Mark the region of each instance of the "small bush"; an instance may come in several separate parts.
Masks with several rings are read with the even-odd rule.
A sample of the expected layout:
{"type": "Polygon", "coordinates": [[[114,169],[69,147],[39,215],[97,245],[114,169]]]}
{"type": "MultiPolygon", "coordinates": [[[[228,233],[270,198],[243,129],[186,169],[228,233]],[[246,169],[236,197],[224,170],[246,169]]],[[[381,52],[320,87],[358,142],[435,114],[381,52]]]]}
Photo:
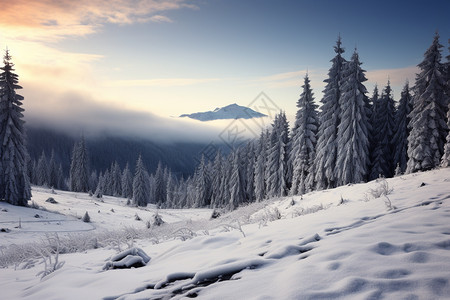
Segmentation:
{"type": "Polygon", "coordinates": [[[87,211],[86,211],[83,217],[82,216],[82,221],[88,223],[90,223],[91,219],[90,221],[90,217],[87,211]]]}
{"type": "Polygon", "coordinates": [[[369,192],[375,199],[382,197],[380,196],[385,196],[390,194],[392,193],[394,189],[389,187],[388,183],[385,179],[381,179],[383,180],[380,180],[378,186],[374,189],[370,189],[369,192]]]}

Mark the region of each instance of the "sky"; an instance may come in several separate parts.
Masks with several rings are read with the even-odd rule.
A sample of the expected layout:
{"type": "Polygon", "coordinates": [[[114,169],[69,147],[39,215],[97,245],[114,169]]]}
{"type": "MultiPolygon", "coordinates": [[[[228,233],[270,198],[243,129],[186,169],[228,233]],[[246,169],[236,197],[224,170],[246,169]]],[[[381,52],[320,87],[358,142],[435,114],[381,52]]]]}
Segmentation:
{"type": "Polygon", "coordinates": [[[25,116],[29,122],[46,122],[60,128],[76,128],[80,126],[100,132],[104,129],[126,133],[138,133],[154,139],[186,139],[213,136],[227,125],[223,123],[209,124],[176,119],[179,114],[210,110],[234,103],[262,108],[268,100],[275,108],[285,110],[292,123],[305,74],[309,74],[316,99],[320,100],[336,40],[339,34],[346,50],[344,55],[348,60],[356,47],[368,80],[365,84],[370,95],[376,83],[382,90],[389,77],[397,100],[406,79],[413,85],[417,66],[423,58],[423,54],[430,45],[437,29],[440,33],[444,56],[448,55],[448,40],[450,36],[450,1],[339,1],[329,0],[313,1],[261,0],[257,1],[227,0],[16,0],[3,3],[0,12],[0,48],[10,50],[23,89],[25,116]],[[261,100],[261,91],[266,98],[261,100]]]}

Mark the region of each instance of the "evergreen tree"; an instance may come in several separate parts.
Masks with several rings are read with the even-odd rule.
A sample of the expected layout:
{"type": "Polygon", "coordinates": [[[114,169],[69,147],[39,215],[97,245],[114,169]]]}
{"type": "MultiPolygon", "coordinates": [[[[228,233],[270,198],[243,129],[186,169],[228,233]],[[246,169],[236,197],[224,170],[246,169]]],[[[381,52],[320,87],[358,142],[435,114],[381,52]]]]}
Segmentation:
{"type": "Polygon", "coordinates": [[[67,189],[67,186],[66,186],[64,174],[62,165],[60,162],[57,174],[57,188],[59,189],[63,189],[63,190],[67,189]]]}
{"type": "Polygon", "coordinates": [[[118,163],[115,161],[111,166],[111,172],[110,170],[111,177],[112,183],[111,181],[112,187],[112,195],[116,197],[120,197],[122,194],[122,172],[118,163]]]}
{"type": "Polygon", "coordinates": [[[89,189],[90,193],[95,191],[98,184],[98,178],[97,171],[95,170],[91,172],[89,179],[89,189]]]}
{"type": "Polygon", "coordinates": [[[51,153],[50,162],[49,160],[48,177],[48,183],[49,187],[52,187],[57,189],[61,188],[58,185],[58,176],[59,168],[56,162],[55,153],[54,148],[51,153]]]}
{"type": "Polygon", "coordinates": [[[393,143],[395,147],[394,156],[394,166],[398,167],[400,173],[405,173],[408,159],[407,152],[407,147],[408,143],[407,139],[409,134],[408,124],[410,120],[409,115],[412,109],[412,97],[409,90],[409,85],[407,81],[401,93],[401,97],[399,103],[395,116],[395,134],[393,138],[393,143]]]}
{"type": "Polygon", "coordinates": [[[316,140],[318,125],[317,106],[314,102],[313,92],[310,85],[310,81],[307,74],[304,79],[303,91],[297,103],[298,110],[296,116],[295,124],[292,132],[291,147],[289,162],[292,166],[293,173],[292,180],[292,185],[290,191],[291,195],[303,194],[311,189],[314,184],[314,165],[316,140]]]}
{"type": "Polygon", "coordinates": [[[109,169],[107,169],[103,175],[103,182],[104,180],[103,187],[103,194],[112,196],[113,195],[112,182],[112,178],[111,173],[109,169]]]}
{"type": "Polygon", "coordinates": [[[167,192],[166,199],[165,208],[174,208],[176,205],[176,200],[177,202],[176,195],[176,185],[177,187],[176,181],[173,175],[169,171],[169,175],[167,179],[166,194],[167,192]]]}
{"type": "MultiPolygon", "coordinates": [[[[442,167],[449,167],[450,165],[450,130],[449,132],[446,139],[446,143],[444,149],[444,153],[442,157],[441,164],[442,167]]],[[[450,129],[450,102],[449,105],[447,113],[447,125],[450,129]]]]}
{"type": "Polygon", "coordinates": [[[48,177],[49,172],[47,159],[44,151],[43,151],[39,159],[37,164],[36,177],[36,184],[39,186],[49,186],[49,182],[48,177]]]}
{"type": "Polygon", "coordinates": [[[342,93],[340,99],[341,121],[338,127],[338,139],[336,171],[337,171],[338,185],[343,185],[349,183],[356,183],[364,181],[368,175],[369,159],[369,134],[370,126],[368,118],[370,113],[368,107],[368,99],[366,95],[367,91],[363,83],[367,80],[364,74],[365,71],[361,69],[359,58],[356,49],[350,61],[346,65],[341,82],[341,89],[342,93]]]}
{"type": "Polygon", "coordinates": [[[266,178],[267,186],[267,197],[279,197],[286,196],[288,190],[287,173],[288,168],[287,165],[288,158],[289,128],[285,113],[281,111],[275,118],[270,136],[270,148],[268,154],[266,178]]]}
{"type": "Polygon", "coordinates": [[[262,131],[259,140],[258,139],[257,156],[255,166],[254,176],[255,198],[257,202],[262,201],[265,197],[265,164],[267,159],[266,150],[266,136],[264,131],[262,131]]]}
{"type": "Polygon", "coordinates": [[[149,179],[149,175],[144,165],[141,154],[137,160],[135,174],[133,181],[133,201],[134,205],[139,206],[146,206],[150,201],[150,192],[149,179]]]}
{"type": "Polygon", "coordinates": [[[31,197],[30,181],[27,174],[26,162],[27,152],[25,145],[25,137],[22,102],[24,98],[20,95],[16,94],[16,90],[23,88],[18,85],[18,76],[14,72],[13,64],[8,50],[7,49],[4,58],[4,65],[1,69],[0,78],[0,174],[0,199],[4,199],[11,204],[21,206],[26,206],[28,201],[31,197]]]}
{"type": "Polygon", "coordinates": [[[133,194],[133,180],[131,172],[129,168],[129,164],[127,163],[124,170],[123,171],[121,179],[122,193],[122,197],[127,198],[131,198],[133,194]]]}
{"type": "Polygon", "coordinates": [[[341,46],[341,39],[339,35],[334,51],[337,55],[331,60],[332,65],[328,73],[328,78],[324,81],[326,84],[324,91],[324,95],[321,101],[322,105],[319,117],[319,122],[318,137],[314,170],[315,181],[317,189],[334,188],[337,184],[336,170],[337,150],[337,132],[341,116],[340,108],[341,86],[341,82],[343,74],[343,69],[347,61],[342,56],[344,50],[341,46]]]}
{"type": "Polygon", "coordinates": [[[232,170],[229,185],[230,193],[231,195],[229,203],[229,208],[232,210],[236,209],[240,204],[244,202],[245,196],[245,192],[243,187],[243,183],[242,168],[240,162],[240,158],[239,151],[235,150],[232,154],[232,170]]]}
{"type": "Polygon", "coordinates": [[[217,151],[213,164],[212,170],[211,183],[211,202],[210,207],[213,208],[217,208],[219,203],[221,203],[221,196],[220,187],[223,173],[222,170],[223,159],[220,151],[217,151]]]}
{"type": "Polygon", "coordinates": [[[376,83],[370,100],[371,104],[371,110],[369,122],[371,127],[371,129],[369,132],[369,155],[371,159],[371,163],[372,161],[374,156],[374,152],[375,148],[378,143],[377,138],[377,134],[376,129],[375,131],[377,121],[376,119],[378,115],[380,98],[379,97],[379,93],[378,86],[376,83]]]}
{"type": "Polygon", "coordinates": [[[70,170],[70,190],[76,192],[89,192],[89,177],[88,156],[84,136],[82,136],[80,141],[75,144],[73,150],[72,154],[72,158],[70,170]]]}
{"type": "Polygon", "coordinates": [[[210,205],[210,178],[209,171],[206,164],[204,156],[202,155],[200,163],[195,172],[194,177],[194,182],[196,189],[196,200],[194,206],[197,207],[204,207],[210,205]]]}
{"type": "Polygon", "coordinates": [[[436,33],[432,44],[424,54],[424,59],[418,66],[420,69],[420,73],[416,75],[415,94],[413,101],[413,107],[410,117],[411,119],[409,125],[411,131],[408,140],[408,154],[407,173],[429,170],[439,165],[442,156],[444,152],[444,146],[448,130],[446,122],[446,116],[448,101],[448,97],[445,92],[445,76],[443,73],[443,66],[441,62],[441,50],[442,46],[439,42],[439,35],[436,33]]]}
{"type": "Polygon", "coordinates": [[[371,180],[375,179],[381,176],[384,177],[392,177],[394,174],[395,165],[393,163],[393,156],[394,146],[392,141],[395,129],[395,105],[392,96],[392,91],[389,80],[387,85],[383,91],[381,97],[374,106],[372,117],[373,122],[372,125],[373,139],[375,143],[372,154],[372,166],[369,178],[371,180]]]}
{"type": "Polygon", "coordinates": [[[254,185],[255,177],[255,166],[256,162],[255,145],[255,141],[250,141],[247,145],[245,153],[246,157],[245,156],[246,161],[245,166],[245,177],[246,175],[245,182],[245,195],[246,201],[251,202],[253,202],[255,198],[255,189],[254,185]]]}
{"type": "Polygon", "coordinates": [[[233,165],[233,157],[231,153],[224,161],[223,165],[222,166],[222,172],[220,188],[220,194],[219,198],[221,202],[216,205],[219,207],[224,207],[229,204],[229,201],[231,197],[230,183],[233,165]]]}
{"type": "Polygon", "coordinates": [[[167,183],[165,182],[164,169],[161,162],[159,162],[158,165],[155,175],[155,196],[154,200],[156,204],[160,205],[164,203],[166,199],[166,191],[165,191],[167,183]]]}
{"type": "Polygon", "coordinates": [[[103,174],[101,172],[98,179],[97,187],[94,193],[94,197],[98,198],[102,198],[104,193],[105,183],[105,178],[103,174]]]}

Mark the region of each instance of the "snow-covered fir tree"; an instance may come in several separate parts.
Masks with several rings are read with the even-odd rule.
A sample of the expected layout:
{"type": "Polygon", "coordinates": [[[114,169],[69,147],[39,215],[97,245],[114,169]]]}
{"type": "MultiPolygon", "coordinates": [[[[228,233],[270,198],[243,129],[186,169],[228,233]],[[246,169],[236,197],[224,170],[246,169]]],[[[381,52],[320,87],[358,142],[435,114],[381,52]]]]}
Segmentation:
{"type": "Polygon", "coordinates": [[[266,189],[265,184],[265,167],[267,159],[266,150],[266,143],[267,139],[266,136],[265,131],[262,131],[258,142],[256,153],[256,160],[254,174],[254,186],[255,200],[259,202],[265,198],[265,193],[266,189]]]}
{"type": "Polygon", "coordinates": [[[155,194],[154,203],[160,205],[164,203],[166,199],[166,186],[167,184],[165,180],[164,172],[164,168],[161,162],[159,162],[158,165],[157,169],[154,176],[155,180],[155,194]]]}
{"type": "Polygon", "coordinates": [[[70,190],[76,192],[89,192],[89,175],[88,156],[84,136],[82,136],[79,142],[75,144],[73,149],[70,170],[70,190]]]}
{"type": "Polygon", "coordinates": [[[230,192],[231,196],[229,202],[229,208],[232,210],[236,209],[240,204],[244,202],[245,198],[245,193],[243,183],[243,177],[241,163],[240,155],[239,150],[234,150],[231,156],[232,158],[232,168],[231,175],[229,183],[230,192]]]}
{"type": "Polygon", "coordinates": [[[15,91],[22,88],[18,83],[18,75],[14,73],[14,65],[11,61],[11,57],[7,49],[4,58],[4,65],[1,69],[0,78],[0,177],[0,199],[4,199],[11,204],[21,206],[26,206],[28,201],[31,197],[30,181],[28,177],[26,164],[27,150],[25,146],[25,137],[22,102],[25,99],[20,95],[15,91]]]}
{"type": "Polygon", "coordinates": [[[410,120],[409,115],[412,109],[412,97],[409,88],[409,83],[407,82],[404,87],[401,93],[401,97],[395,115],[395,133],[393,138],[394,152],[394,157],[393,164],[396,168],[398,167],[400,173],[405,173],[408,159],[407,152],[407,147],[408,143],[407,138],[409,134],[408,124],[410,120]]]}
{"type": "Polygon", "coordinates": [[[95,191],[98,184],[98,179],[99,177],[96,170],[92,171],[89,177],[89,189],[90,193],[96,192],[95,191]]]}
{"type": "MultiPolygon", "coordinates": [[[[450,130],[449,132],[446,139],[446,143],[444,147],[444,153],[441,161],[441,165],[444,167],[449,167],[450,165],[450,130]]],[[[447,96],[449,100],[450,98],[450,38],[448,41],[449,45],[448,50],[449,48],[449,55],[446,57],[447,61],[445,65],[446,73],[447,77],[446,86],[447,96]]],[[[450,128],[450,99],[449,101],[447,115],[447,126],[449,130],[450,128]]]]}
{"type": "Polygon", "coordinates": [[[292,133],[290,154],[289,157],[289,162],[292,166],[293,173],[292,178],[292,183],[290,191],[291,195],[303,194],[313,188],[314,182],[314,162],[315,156],[316,138],[318,127],[317,106],[314,102],[313,92],[310,85],[310,81],[307,74],[304,79],[303,91],[297,103],[297,107],[298,109],[294,126],[292,133]]]}
{"type": "Polygon", "coordinates": [[[289,132],[289,126],[284,112],[280,112],[275,118],[270,135],[270,143],[267,158],[266,172],[267,196],[270,197],[279,197],[286,196],[288,191],[287,173],[288,169],[288,154],[289,132]]]}
{"type": "MultiPolygon", "coordinates": [[[[442,167],[449,167],[450,165],[450,130],[449,132],[446,139],[446,143],[444,147],[444,153],[442,157],[441,164],[442,167]]],[[[448,118],[447,125],[449,129],[450,127],[450,102],[449,104],[447,114],[447,120],[448,118]]]]}
{"type": "Polygon", "coordinates": [[[324,91],[324,95],[321,101],[322,104],[319,116],[319,121],[318,138],[316,150],[316,157],[314,167],[314,174],[317,189],[322,189],[335,187],[337,183],[336,170],[335,166],[337,158],[337,131],[340,121],[340,109],[341,83],[343,72],[343,68],[347,62],[342,56],[345,50],[341,46],[341,39],[339,35],[334,51],[337,55],[331,60],[332,65],[328,73],[328,78],[323,82],[327,82],[324,91]]]}
{"type": "Polygon", "coordinates": [[[133,204],[137,206],[146,206],[150,201],[150,196],[149,175],[142,160],[142,156],[140,155],[137,160],[135,173],[133,181],[133,204]]]}
{"type": "Polygon", "coordinates": [[[56,162],[55,152],[56,151],[52,150],[49,162],[48,173],[48,183],[49,187],[53,187],[54,188],[59,189],[62,187],[58,186],[58,176],[59,168],[56,162]]]}
{"type": "Polygon", "coordinates": [[[201,160],[198,166],[194,175],[194,182],[196,190],[196,200],[194,206],[197,207],[205,207],[210,205],[211,199],[211,188],[210,183],[211,185],[209,170],[206,163],[204,155],[202,155],[201,160]]]}
{"type": "Polygon", "coordinates": [[[408,154],[407,173],[429,170],[439,165],[444,151],[444,147],[448,130],[446,119],[446,115],[449,101],[446,92],[446,80],[443,65],[441,62],[441,48],[443,47],[439,42],[439,35],[436,33],[431,46],[427,50],[424,55],[424,59],[418,66],[421,72],[416,75],[415,90],[415,94],[413,98],[413,108],[410,115],[411,119],[409,125],[411,131],[408,140],[408,154]]]}
{"type": "Polygon", "coordinates": [[[395,130],[395,106],[392,94],[392,90],[390,85],[390,81],[388,81],[387,85],[384,89],[380,98],[373,106],[374,108],[372,112],[372,124],[373,142],[374,142],[371,160],[371,169],[369,177],[369,181],[380,177],[392,177],[394,173],[393,154],[394,150],[393,138],[395,130]]]}
{"type": "Polygon", "coordinates": [[[122,195],[122,172],[119,165],[117,161],[115,161],[111,166],[111,171],[110,171],[112,182],[112,195],[116,197],[118,197],[122,195]]]}
{"type": "Polygon", "coordinates": [[[213,208],[217,208],[219,204],[221,201],[221,195],[220,188],[222,177],[222,168],[223,160],[222,155],[220,151],[217,151],[213,164],[213,166],[211,170],[212,174],[211,175],[211,200],[210,207],[213,208]]]}
{"type": "Polygon", "coordinates": [[[42,153],[39,159],[37,164],[36,175],[36,184],[39,186],[49,186],[49,180],[48,176],[49,174],[48,163],[45,152],[43,150],[42,153]]]}
{"type": "Polygon", "coordinates": [[[371,111],[369,121],[371,130],[369,132],[369,155],[372,160],[372,156],[373,158],[375,148],[378,143],[377,139],[377,135],[374,129],[377,127],[373,125],[377,122],[376,121],[378,107],[380,99],[379,96],[378,84],[375,84],[372,96],[370,99],[371,105],[371,111]]]}
{"type": "Polygon", "coordinates": [[[336,166],[338,185],[343,185],[349,183],[358,183],[366,180],[368,174],[369,162],[369,132],[370,128],[369,119],[368,99],[366,95],[367,91],[363,83],[366,79],[364,72],[361,68],[358,54],[356,49],[350,61],[346,65],[341,82],[341,89],[342,93],[340,99],[341,121],[338,127],[338,134],[337,161],[336,166]]]}
{"type": "Polygon", "coordinates": [[[127,198],[132,198],[133,192],[133,180],[131,172],[129,168],[129,164],[127,163],[122,173],[121,181],[122,191],[122,197],[127,198]]]}
{"type": "Polygon", "coordinates": [[[103,186],[103,194],[107,195],[111,195],[112,197],[112,181],[111,174],[109,169],[108,169],[104,172],[103,177],[104,181],[103,186]]]}
{"type": "Polygon", "coordinates": [[[97,186],[94,193],[94,197],[98,198],[102,198],[104,193],[105,185],[105,177],[101,172],[98,178],[97,185],[97,186]]]}
{"type": "Polygon", "coordinates": [[[256,141],[250,141],[247,145],[245,152],[245,162],[244,166],[245,170],[245,198],[247,202],[253,202],[255,198],[255,190],[254,183],[256,158],[255,149],[256,145],[256,141]]]}

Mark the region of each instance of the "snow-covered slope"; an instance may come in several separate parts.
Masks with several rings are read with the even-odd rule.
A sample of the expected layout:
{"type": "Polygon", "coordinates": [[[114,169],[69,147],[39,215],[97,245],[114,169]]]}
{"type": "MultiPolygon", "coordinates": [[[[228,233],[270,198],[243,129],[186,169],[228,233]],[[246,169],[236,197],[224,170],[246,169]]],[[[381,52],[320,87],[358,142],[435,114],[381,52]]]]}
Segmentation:
{"type": "MultiPolygon", "coordinates": [[[[350,185],[330,190],[310,193],[300,197],[287,197],[250,205],[212,221],[201,220],[209,211],[196,211],[197,220],[183,221],[178,229],[192,234],[168,236],[157,243],[150,239],[136,240],[135,244],[144,250],[152,259],[143,268],[102,271],[105,261],[117,253],[113,246],[76,253],[60,255],[59,260],[65,262],[63,267],[40,280],[36,275],[44,266],[37,261],[29,269],[21,269],[25,264],[19,264],[17,270],[12,267],[0,269],[1,299],[179,299],[189,297],[204,299],[448,299],[450,292],[450,168],[360,184],[350,185]]],[[[132,218],[133,214],[118,214],[108,218],[102,211],[93,215],[93,225],[117,228],[119,223],[132,218]],[[104,216],[96,221],[97,214],[104,216]]],[[[60,204],[71,202],[74,207],[86,201],[80,212],[84,211],[91,200],[80,194],[68,194],[59,198],[60,204]]],[[[185,219],[191,211],[160,210],[162,216],[185,219]]],[[[105,209],[132,209],[123,206],[120,199],[111,198],[103,203],[105,209]]],[[[18,228],[9,233],[1,233],[2,239],[9,235],[21,235],[18,228]]],[[[34,191],[35,198],[44,198],[43,191],[34,191]]],[[[5,214],[13,213],[12,209],[5,214]]]]}
{"type": "Polygon", "coordinates": [[[183,114],[179,117],[187,117],[198,120],[202,121],[206,121],[226,119],[248,119],[264,117],[267,115],[255,111],[250,108],[238,105],[236,103],[220,108],[216,108],[214,111],[200,112],[189,114],[183,114]]]}

